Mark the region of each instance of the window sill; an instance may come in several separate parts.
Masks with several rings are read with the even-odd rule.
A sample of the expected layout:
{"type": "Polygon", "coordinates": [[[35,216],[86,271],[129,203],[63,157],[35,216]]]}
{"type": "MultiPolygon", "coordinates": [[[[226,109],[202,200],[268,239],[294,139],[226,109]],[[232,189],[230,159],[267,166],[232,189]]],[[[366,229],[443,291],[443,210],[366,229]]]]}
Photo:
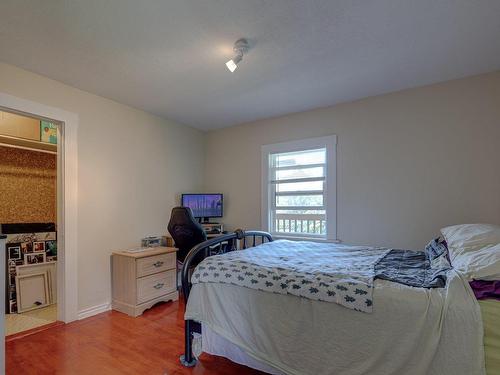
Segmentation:
{"type": "Polygon", "coordinates": [[[291,235],[275,234],[271,233],[273,239],[283,239],[295,241],[307,241],[325,243],[340,243],[343,242],[339,239],[329,239],[325,238],[311,237],[295,236],[291,235]]]}

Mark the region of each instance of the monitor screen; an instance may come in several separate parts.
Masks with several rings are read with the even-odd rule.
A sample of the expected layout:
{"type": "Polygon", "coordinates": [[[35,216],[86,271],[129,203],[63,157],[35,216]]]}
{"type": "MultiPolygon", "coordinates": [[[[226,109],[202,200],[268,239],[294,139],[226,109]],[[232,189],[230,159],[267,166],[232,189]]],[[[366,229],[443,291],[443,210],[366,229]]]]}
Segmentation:
{"type": "Polygon", "coordinates": [[[223,194],[182,194],[182,206],[186,207],[190,207],[193,213],[194,217],[200,218],[223,217],[223,194]]]}

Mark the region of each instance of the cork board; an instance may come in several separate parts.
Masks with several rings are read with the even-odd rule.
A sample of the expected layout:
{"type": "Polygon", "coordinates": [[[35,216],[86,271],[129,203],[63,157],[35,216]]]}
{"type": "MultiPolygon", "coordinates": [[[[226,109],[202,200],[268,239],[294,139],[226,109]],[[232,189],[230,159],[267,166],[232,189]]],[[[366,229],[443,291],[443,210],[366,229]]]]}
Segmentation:
{"type": "Polygon", "coordinates": [[[0,146],[0,223],[22,223],[45,222],[56,222],[57,214],[57,186],[56,182],[57,172],[56,166],[57,156],[52,154],[0,146]]]}

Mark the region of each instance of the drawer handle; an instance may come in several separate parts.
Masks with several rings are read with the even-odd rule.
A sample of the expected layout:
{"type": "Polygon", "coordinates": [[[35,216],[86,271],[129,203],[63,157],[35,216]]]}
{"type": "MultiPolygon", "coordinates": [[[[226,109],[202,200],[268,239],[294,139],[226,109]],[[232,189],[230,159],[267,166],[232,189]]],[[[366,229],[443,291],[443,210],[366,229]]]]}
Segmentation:
{"type": "Polygon", "coordinates": [[[163,283],[159,283],[153,286],[155,287],[153,288],[157,289],[161,289],[165,284],[163,283]]]}
{"type": "Polygon", "coordinates": [[[152,266],[156,267],[160,267],[165,263],[162,261],[158,261],[152,264],[154,265],[152,266]]]}

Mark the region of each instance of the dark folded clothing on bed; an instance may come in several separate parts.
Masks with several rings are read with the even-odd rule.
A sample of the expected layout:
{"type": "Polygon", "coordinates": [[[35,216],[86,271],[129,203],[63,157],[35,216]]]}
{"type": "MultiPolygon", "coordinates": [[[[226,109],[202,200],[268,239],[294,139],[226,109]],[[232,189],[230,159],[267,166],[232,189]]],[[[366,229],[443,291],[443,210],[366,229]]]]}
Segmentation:
{"type": "Polygon", "coordinates": [[[493,299],[500,300],[500,280],[489,281],[483,280],[473,280],[470,285],[475,295],[478,300],[487,299],[493,299]]]}
{"type": "Polygon", "coordinates": [[[415,287],[428,288],[443,288],[446,284],[447,276],[447,272],[450,268],[447,258],[447,251],[446,246],[437,239],[430,242],[426,247],[425,251],[416,251],[393,249],[375,265],[375,278],[382,279],[415,287]]]}

